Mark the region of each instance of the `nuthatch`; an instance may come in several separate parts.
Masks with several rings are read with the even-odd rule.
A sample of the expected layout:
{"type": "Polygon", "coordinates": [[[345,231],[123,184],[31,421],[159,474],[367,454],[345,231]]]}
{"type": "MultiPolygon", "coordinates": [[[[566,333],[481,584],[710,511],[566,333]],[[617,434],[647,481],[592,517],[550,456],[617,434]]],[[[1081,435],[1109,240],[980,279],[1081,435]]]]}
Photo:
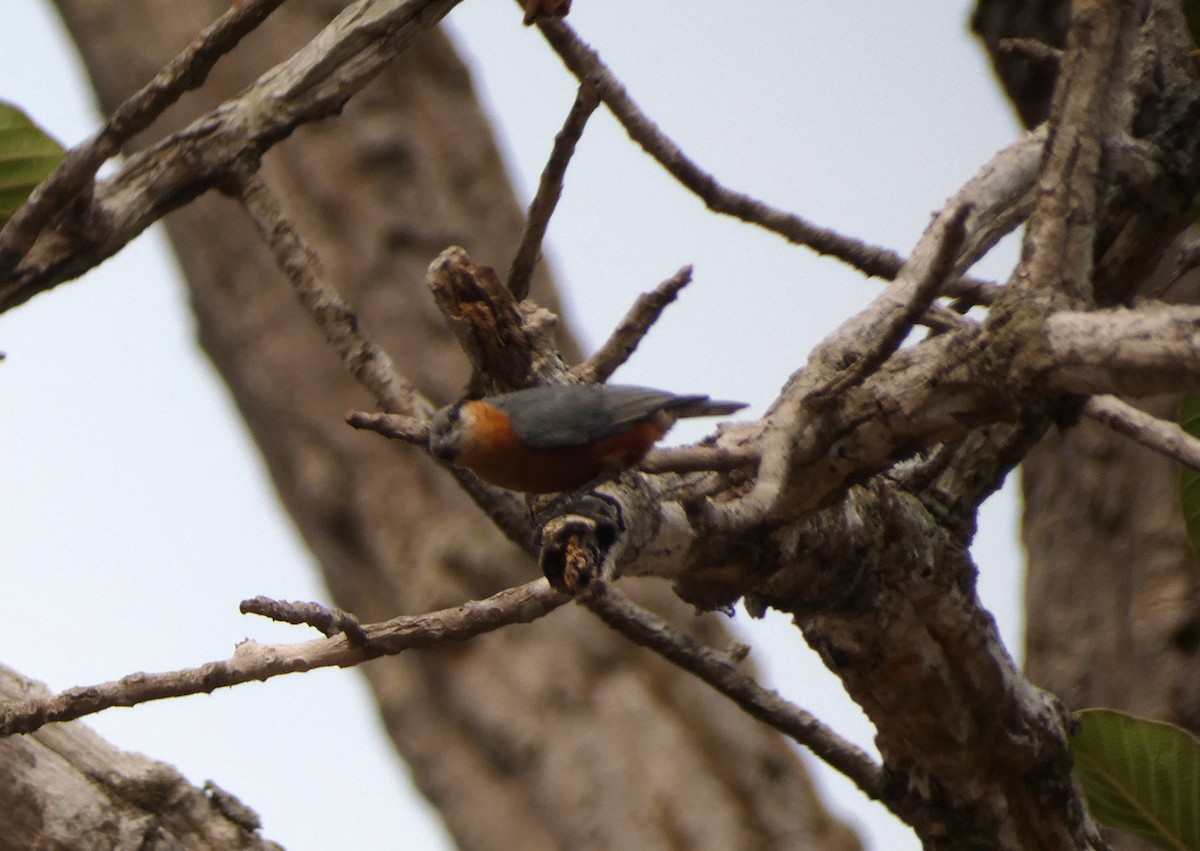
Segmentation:
{"type": "Polygon", "coordinates": [[[429,449],[435,457],[468,469],[490,484],[530,493],[572,492],[635,466],[679,418],[726,415],[747,407],[743,402],[713,401],[706,395],[678,395],[644,387],[605,385],[557,385],[537,387],[475,400],[463,400],[437,411],[430,423],[429,449]]]}

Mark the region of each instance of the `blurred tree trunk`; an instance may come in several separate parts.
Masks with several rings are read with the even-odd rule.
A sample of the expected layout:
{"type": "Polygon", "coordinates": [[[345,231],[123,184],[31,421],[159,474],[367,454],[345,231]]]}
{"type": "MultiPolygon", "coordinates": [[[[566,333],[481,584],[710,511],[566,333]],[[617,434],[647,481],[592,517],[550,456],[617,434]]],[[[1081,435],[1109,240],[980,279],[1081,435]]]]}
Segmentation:
{"type": "MultiPolygon", "coordinates": [[[[610,633],[586,611],[570,606],[531,626],[503,630],[459,647],[377,660],[364,667],[388,731],[422,791],[437,805],[459,846],[466,849],[657,848],[857,848],[854,835],[824,812],[789,744],[700,683],[610,633]]],[[[449,477],[417,451],[344,426],[344,411],[374,405],[328,350],[237,205],[212,193],[167,218],[170,237],[189,282],[201,343],[223,377],[265,458],[281,499],[319,562],[336,603],[368,622],[449,605],[533,578],[535,568],[472,506],[449,477]]],[[[439,34],[420,42],[351,102],[340,118],[303,128],[265,156],[262,173],[321,257],[331,280],[407,376],[439,403],[455,398],[463,385],[465,361],[424,288],[425,267],[442,247],[461,243],[478,262],[505,268],[523,221],[466,71],[447,40],[439,34]]],[[[111,110],[229,4],[218,0],[173,5],[142,0],[57,0],[105,108],[111,110]]],[[[344,4],[327,0],[288,3],[217,68],[204,88],[175,107],[153,131],[162,135],[239,89],[301,45],[344,4]]],[[[684,619],[716,645],[730,640],[718,617],[684,619]]],[[[544,274],[534,287],[534,299],[558,309],[544,274]]]]}
{"type": "MultiPolygon", "coordinates": [[[[1058,694],[1070,709],[1106,706],[1200,730],[1200,575],[1186,536],[1180,504],[1179,465],[1086,418],[1065,431],[1051,431],[1022,464],[1023,537],[1028,559],[1025,596],[1027,621],[1025,670],[1032,681],[1058,694]]],[[[1061,48],[1070,7],[1066,0],[979,0],[972,20],[1021,119],[1031,127],[1046,117],[1055,78],[1054,66],[994,48],[998,38],[1028,37],[1061,48]]],[[[1137,403],[1157,416],[1171,418],[1179,399],[1161,397],[1137,403]]],[[[1124,849],[1151,847],[1128,836],[1112,837],[1114,846],[1124,849]]],[[[1196,293],[1175,286],[1170,298],[1197,303],[1196,293]]],[[[1160,282],[1150,280],[1141,287],[1142,292],[1161,292],[1160,282]]]]}

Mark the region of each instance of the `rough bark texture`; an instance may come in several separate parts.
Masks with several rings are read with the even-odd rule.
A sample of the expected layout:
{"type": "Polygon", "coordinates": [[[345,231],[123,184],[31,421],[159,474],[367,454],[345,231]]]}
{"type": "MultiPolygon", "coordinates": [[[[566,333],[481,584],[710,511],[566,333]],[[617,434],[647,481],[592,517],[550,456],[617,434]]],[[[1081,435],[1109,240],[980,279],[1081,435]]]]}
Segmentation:
{"type": "MultiPolygon", "coordinates": [[[[1178,465],[1093,421],[1083,420],[1065,430],[1052,430],[1022,464],[1023,537],[1028,559],[1025,596],[1027,621],[1025,670],[1030,679],[1060,696],[1068,708],[1110,707],[1200,730],[1200,576],[1184,530],[1180,506],[1178,465]]],[[[1001,81],[1024,122],[1031,127],[1045,119],[1055,78],[1053,67],[994,50],[997,38],[1019,36],[1062,47],[1069,6],[1066,2],[1011,3],[1005,0],[980,0],[972,24],[991,54],[1001,81]]],[[[1139,405],[1156,415],[1171,419],[1178,398],[1158,397],[1139,405]]],[[[1123,850],[1151,847],[1128,836],[1109,837],[1123,850]]]]}
{"type": "MultiPolygon", "coordinates": [[[[534,625],[502,631],[456,648],[376,661],[364,666],[388,729],[420,788],[436,804],[461,848],[856,848],[857,839],[822,811],[794,753],[775,735],[694,680],[616,637],[586,612],[571,606],[534,625]]],[[[168,217],[168,228],[189,282],[202,344],[223,376],[266,458],[282,500],[320,562],[336,603],[368,621],[445,606],[530,578],[534,567],[471,506],[452,479],[415,451],[345,427],[345,410],[373,405],[327,349],[235,203],[210,195],[168,217]]],[[[265,157],[262,173],[323,259],[329,277],[408,377],[439,403],[458,395],[465,379],[465,361],[423,286],[425,266],[443,246],[461,243],[480,261],[503,268],[518,240],[521,217],[463,65],[439,35],[421,42],[350,104],[341,118],[301,130],[265,157]]],[[[59,7],[82,51],[104,106],[111,109],[227,5],[217,0],[184,4],[60,0],[59,7]]],[[[327,1],[289,3],[217,69],[201,94],[185,99],[162,123],[167,130],[238,89],[294,49],[341,6],[327,1]]],[[[708,616],[691,622],[706,642],[729,641],[719,617],[708,616]]],[[[554,307],[545,278],[535,282],[534,297],[554,307]]]]}
{"type": "MultiPolygon", "coordinates": [[[[81,723],[48,726],[28,735],[0,738],[0,851],[104,851],[140,848],[173,849],[228,849],[232,851],[268,851],[279,848],[253,831],[253,820],[233,806],[222,806],[220,795],[211,796],[192,786],[176,770],[138,754],[118,751],[81,723]]],[[[18,701],[48,693],[44,686],[27,680],[4,666],[0,666],[0,699],[18,701]]]]}
{"type": "MultiPolygon", "coordinates": [[[[712,606],[745,595],[748,605],[787,610],[875,724],[883,766],[862,765],[863,786],[913,826],[928,848],[1100,848],[1071,776],[1066,717],[1057,700],[1022,677],[974,594],[974,569],[967,552],[978,505],[1054,422],[1069,430],[1084,403],[1074,393],[1200,388],[1200,359],[1161,343],[1156,375],[1142,348],[1117,347],[1110,370],[1096,368],[1098,349],[1066,339],[1067,364],[1054,336],[1087,320],[1134,344],[1129,315],[1092,310],[1129,300],[1175,236],[1200,215],[1200,107],[1179,7],[1170,0],[1126,4],[1073,0],[1064,51],[1016,45],[1060,71],[1046,129],[1001,152],[935,217],[888,290],[819,345],[761,420],[718,433],[717,449],[757,449],[757,470],[679,479],[625,477],[551,521],[590,534],[542,536],[542,559],[584,579],[623,570],[674,578],[712,606]],[[940,312],[942,333],[896,350],[939,287],[1010,226],[1028,220],[1021,260],[1006,287],[979,290],[991,308],[981,324],[940,312]]],[[[809,833],[841,834],[799,802],[806,786],[789,752],[689,679],[661,668],[569,607],[542,621],[463,646],[375,664],[369,670],[394,737],[464,847],[733,847],[813,844],[809,833]]],[[[272,245],[286,232],[263,185],[275,186],[324,260],[324,273],[354,304],[405,373],[440,403],[462,385],[456,349],[419,283],[427,261],[445,243],[463,243],[476,261],[498,266],[508,258],[519,221],[464,73],[436,35],[413,44],[456,0],[375,0],[351,5],[337,26],[375,22],[334,53],[305,49],[285,72],[193,126],[185,138],[138,156],[40,234],[17,277],[35,289],[102,254],[77,252],[98,225],[129,222],[129,199],[151,199],[147,213],[174,208],[214,185],[228,186],[294,126],[256,118],[328,115],[397,50],[409,50],[378,85],[351,100],[343,119],[305,128],[268,157],[246,201],[272,245]]],[[[257,437],[282,495],[325,567],[337,601],[369,620],[476,597],[529,576],[527,562],[469,510],[458,490],[417,452],[393,449],[341,427],[341,411],[368,403],[321,344],[230,202],[207,198],[171,217],[205,344],[257,437]]],[[[441,254],[431,278],[458,281],[442,312],[473,331],[467,349],[482,385],[516,386],[565,371],[534,313],[519,311],[503,288],[466,285],[485,278],[458,248],[441,254]]],[[[75,28],[105,37],[85,41],[109,104],[163,60],[138,54],[150,44],[171,51],[185,31],[145,34],[147,8],[62,1],[75,28]]],[[[600,62],[561,23],[542,26],[552,46],[652,155],[678,176],[679,152],[653,132],[600,62]]],[[[238,54],[262,67],[289,52],[319,22],[325,6],[297,7],[238,54]]],[[[1139,328],[1157,317],[1188,339],[1200,313],[1158,305],[1138,312],[1139,328]]],[[[1168,631],[1149,630],[1147,647],[1169,635],[1186,650],[1194,618],[1176,610],[1168,631]]],[[[302,289],[317,255],[280,254],[302,289]]],[[[258,70],[226,62],[217,82],[236,89],[258,70]]],[[[504,514],[505,528],[531,547],[525,511],[504,514]]],[[[976,19],[990,33],[1014,34],[1000,8],[976,19]]],[[[713,621],[687,620],[711,644],[727,640],[713,621]]],[[[374,363],[343,347],[354,368],[374,363]]],[[[511,505],[480,493],[499,515],[511,505]]]]}
{"type": "MultiPolygon", "coordinates": [[[[1196,566],[1183,526],[1177,465],[1096,423],[1084,420],[1066,430],[1050,433],[1026,459],[1022,468],[1024,507],[1023,535],[1028,555],[1026,669],[1034,681],[1058,693],[1069,707],[1108,706],[1200,729],[1200,600],[1196,566]]],[[[987,46],[1000,37],[1021,36],[1061,47],[1068,8],[1067,2],[1020,3],[979,2],[972,22],[987,46]]],[[[1036,124],[1045,118],[1055,74],[1031,75],[1023,65],[1014,71],[1014,59],[992,52],[1003,84],[1026,123],[1036,124]]],[[[1141,406],[1156,415],[1172,419],[1177,399],[1160,397],[1141,406]]]]}

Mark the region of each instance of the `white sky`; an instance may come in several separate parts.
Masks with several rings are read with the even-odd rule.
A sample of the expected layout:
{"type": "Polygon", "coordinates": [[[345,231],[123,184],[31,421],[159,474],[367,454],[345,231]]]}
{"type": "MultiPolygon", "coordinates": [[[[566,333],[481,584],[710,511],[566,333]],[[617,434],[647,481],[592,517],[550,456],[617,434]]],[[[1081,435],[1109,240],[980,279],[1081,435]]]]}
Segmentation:
{"type": "MultiPolygon", "coordinates": [[[[299,545],[225,392],[195,343],[183,288],[157,230],[78,282],[59,288],[0,318],[0,497],[0,574],[6,630],[0,660],[58,689],[225,658],[246,635],[261,641],[304,641],[312,633],[237,614],[237,603],[250,595],[327,600],[308,553],[299,545]]],[[[577,0],[570,23],[596,47],[642,106],[684,150],[727,185],[861,238],[907,252],[943,200],[1019,131],[966,27],[968,2],[823,3],[774,0],[733,15],[729,2],[641,3],[634,0],[577,0]]],[[[601,108],[589,125],[548,238],[551,260],[568,296],[570,317],[591,347],[601,342],[635,297],[689,262],[696,278],[615,380],[744,399],[759,413],[822,337],[879,291],[880,284],[739,223],[713,216],[643,155],[601,108]]],[[[340,847],[448,848],[440,823],[413,791],[377,725],[364,687],[354,672],[324,671],[102,714],[87,721],[116,744],[173,763],[196,784],[210,778],[260,812],[266,835],[294,851],[340,847]]],[[[449,17],[497,121],[518,191],[527,199],[574,92],[574,82],[509,0],[468,0],[449,17]]],[[[44,0],[7,0],[8,45],[0,54],[0,98],[16,102],[68,146],[82,140],[98,123],[77,64],[44,0]]],[[[737,618],[779,691],[869,748],[870,727],[782,616],[752,623],[742,612],[737,618]]],[[[1020,558],[1012,483],[986,506],[975,550],[981,569],[981,590],[1014,654],[1018,652],[1020,558]]],[[[882,851],[916,849],[915,836],[832,771],[809,759],[834,807],[882,851]]],[[[1002,279],[1012,246],[1003,261],[984,263],[981,273],[1002,279]]],[[[694,440],[706,426],[689,422],[675,437],[694,440]]]]}

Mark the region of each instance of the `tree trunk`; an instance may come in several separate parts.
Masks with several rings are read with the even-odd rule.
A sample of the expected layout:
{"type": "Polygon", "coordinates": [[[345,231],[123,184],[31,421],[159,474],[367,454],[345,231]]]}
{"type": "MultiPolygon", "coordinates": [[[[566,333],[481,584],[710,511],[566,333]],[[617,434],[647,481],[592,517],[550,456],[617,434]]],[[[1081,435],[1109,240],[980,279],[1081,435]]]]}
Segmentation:
{"type": "MultiPolygon", "coordinates": [[[[1197,567],[1183,526],[1178,465],[1093,422],[1081,422],[1065,433],[1050,434],[1026,460],[1023,473],[1025,504],[1023,537],[1029,554],[1027,672],[1034,681],[1055,691],[1071,709],[1103,705],[1200,730],[1200,600],[1197,567]]],[[[1170,418],[1178,400],[1161,398],[1146,406],[1154,415],[1170,418]]]]}
{"type": "MultiPolygon", "coordinates": [[[[854,848],[858,840],[823,811],[797,757],[784,740],[687,675],[623,641],[580,608],[570,606],[530,626],[503,630],[454,648],[379,659],[364,666],[388,731],[422,791],[436,804],[458,844],[464,849],[653,848],[854,848]]],[[[344,411],[374,405],[329,351],[236,203],[211,194],[167,217],[171,239],[189,282],[201,343],[228,385],[267,462],[280,497],[321,565],[335,602],[368,622],[453,604],[533,577],[535,567],[471,505],[452,479],[419,452],[346,427],[344,411]]],[[[444,246],[460,243],[480,262],[505,267],[523,222],[465,68],[439,33],[416,44],[333,120],[303,128],[265,156],[261,173],[322,259],[326,274],[406,376],[440,404],[458,396],[465,380],[464,359],[423,286],[426,265],[444,246]]],[[[58,0],[105,108],[111,110],[228,5],[220,0],[168,5],[141,0],[58,0]]],[[[173,108],[154,132],[167,132],[242,87],[308,39],[343,4],[311,0],[286,4],[213,72],[205,87],[173,108]]],[[[674,609],[705,641],[719,645],[731,640],[718,616],[695,617],[674,609]]],[[[556,303],[543,274],[532,297],[554,309],[556,303]]]]}
{"type": "MultiPolygon", "coordinates": [[[[1092,421],[1084,420],[1063,431],[1052,431],[1022,463],[1024,500],[1023,539],[1028,551],[1026,668],[1033,681],[1056,692],[1072,709],[1104,705],[1200,730],[1200,600],[1196,564],[1183,524],[1177,464],[1092,421]]],[[[1000,38],[1021,36],[1061,48],[1069,8],[1066,2],[1012,3],[1007,0],[981,0],[972,23],[989,48],[1000,38]]],[[[1045,117],[1056,75],[1045,64],[993,49],[992,56],[1001,81],[1024,121],[1035,125],[1045,117]]],[[[1178,398],[1146,399],[1139,405],[1156,416],[1173,419],[1178,398]]],[[[1185,280],[1172,286],[1171,300],[1197,303],[1196,287],[1185,280]]],[[[1162,285],[1151,281],[1140,291],[1161,293],[1162,285]]]]}
{"type": "MultiPolygon", "coordinates": [[[[1027,618],[1025,671],[1032,681],[1058,694],[1070,710],[1102,706],[1175,723],[1200,733],[1200,575],[1183,526],[1178,465],[1093,421],[1084,420],[1064,430],[1052,430],[1025,459],[1021,468],[1024,503],[1022,535],[1028,558],[1025,598],[1027,618]]],[[[1054,0],[1034,3],[980,0],[972,23],[991,53],[999,77],[1022,119],[1031,127],[1045,119],[1055,78],[1053,66],[994,48],[998,38],[1023,37],[1062,47],[1070,4],[1054,0]]],[[[1172,419],[1179,399],[1161,397],[1137,403],[1156,416],[1172,419]]],[[[1112,836],[1114,846],[1125,850],[1151,847],[1128,836],[1112,836]]],[[[1196,303],[1196,293],[1174,293],[1172,298],[1196,303]]],[[[1143,292],[1162,289],[1147,283],[1143,292]]]]}

